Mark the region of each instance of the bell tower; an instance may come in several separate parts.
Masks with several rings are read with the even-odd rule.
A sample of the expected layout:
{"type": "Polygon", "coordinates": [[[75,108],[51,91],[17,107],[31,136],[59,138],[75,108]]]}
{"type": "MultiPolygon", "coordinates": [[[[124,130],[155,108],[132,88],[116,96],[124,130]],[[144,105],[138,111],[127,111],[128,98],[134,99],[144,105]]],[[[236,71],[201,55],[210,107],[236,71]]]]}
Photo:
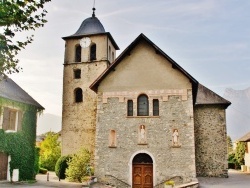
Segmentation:
{"type": "Polygon", "coordinates": [[[91,91],[89,87],[114,60],[116,56],[116,52],[119,48],[110,33],[105,31],[103,26],[95,14],[95,8],[93,8],[92,16],[84,20],[75,34],[68,36],[62,38],[65,40],[64,68],[63,73],[63,88],[62,111],[62,155],[72,154],[78,151],[79,149],[84,148],[94,151],[95,142],[97,97],[95,92],[91,91]]]}

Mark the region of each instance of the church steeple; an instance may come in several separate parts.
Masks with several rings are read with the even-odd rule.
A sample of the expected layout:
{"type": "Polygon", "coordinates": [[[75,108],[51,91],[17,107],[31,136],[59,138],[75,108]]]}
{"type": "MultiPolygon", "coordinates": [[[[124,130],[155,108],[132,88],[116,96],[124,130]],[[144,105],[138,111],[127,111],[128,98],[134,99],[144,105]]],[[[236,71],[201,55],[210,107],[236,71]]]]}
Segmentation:
{"type": "Polygon", "coordinates": [[[97,96],[89,87],[115,59],[116,55],[116,52],[119,48],[110,33],[106,32],[101,22],[96,16],[95,11],[95,4],[92,9],[92,16],[84,19],[79,28],[74,34],[63,38],[65,41],[65,49],[63,83],[63,103],[62,126],[62,135],[63,133],[62,142],[62,153],[65,155],[74,153],[83,147],[89,149],[90,151],[94,151],[95,141],[95,132],[96,112],[97,96]]]}

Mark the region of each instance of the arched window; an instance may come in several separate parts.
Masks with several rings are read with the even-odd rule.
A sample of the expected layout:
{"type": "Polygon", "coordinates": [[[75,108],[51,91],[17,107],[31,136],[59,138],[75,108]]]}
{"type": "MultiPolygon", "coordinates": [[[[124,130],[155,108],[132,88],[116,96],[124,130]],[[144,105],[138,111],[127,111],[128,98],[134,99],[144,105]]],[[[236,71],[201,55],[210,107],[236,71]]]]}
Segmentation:
{"type": "Polygon", "coordinates": [[[140,116],[148,116],[149,114],[149,104],[147,95],[142,94],[142,95],[139,96],[137,100],[137,115],[140,116]]]}
{"type": "Polygon", "coordinates": [[[74,72],[74,78],[76,79],[80,79],[81,77],[81,70],[79,69],[75,69],[74,72]]]}
{"type": "Polygon", "coordinates": [[[159,116],[159,100],[157,99],[153,99],[153,116],[159,116]]]}
{"type": "Polygon", "coordinates": [[[145,163],[152,164],[153,162],[152,158],[147,154],[145,153],[140,153],[136,155],[133,160],[132,163],[135,164],[145,163]]]}
{"type": "Polygon", "coordinates": [[[127,103],[127,116],[133,116],[133,100],[128,100],[127,103]]]}
{"type": "Polygon", "coordinates": [[[81,46],[79,45],[77,45],[75,49],[75,62],[81,62],[81,46]]]}
{"type": "Polygon", "coordinates": [[[75,101],[76,103],[84,101],[83,100],[82,89],[80,88],[76,88],[75,91],[75,101]]]}
{"type": "Polygon", "coordinates": [[[96,44],[93,44],[90,49],[90,59],[91,61],[96,60],[96,44]]]}

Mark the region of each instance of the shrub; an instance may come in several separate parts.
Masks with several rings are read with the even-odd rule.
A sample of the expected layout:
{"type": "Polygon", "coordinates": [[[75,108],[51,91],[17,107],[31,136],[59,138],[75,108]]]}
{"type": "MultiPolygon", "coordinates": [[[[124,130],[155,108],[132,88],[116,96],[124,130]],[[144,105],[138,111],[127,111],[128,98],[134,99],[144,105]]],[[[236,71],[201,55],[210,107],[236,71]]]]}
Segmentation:
{"type": "Polygon", "coordinates": [[[44,174],[45,174],[49,171],[48,170],[44,168],[40,168],[39,171],[39,173],[44,174]]]}
{"type": "Polygon", "coordinates": [[[232,162],[228,162],[228,169],[236,169],[236,164],[232,162]]]}
{"type": "Polygon", "coordinates": [[[40,148],[39,147],[35,147],[35,156],[34,171],[35,175],[39,173],[39,162],[40,154],[39,156],[40,148]]]}
{"type": "Polygon", "coordinates": [[[65,179],[66,177],[65,173],[67,168],[68,168],[68,164],[67,163],[71,157],[69,156],[61,156],[57,161],[55,167],[55,172],[58,178],[61,179],[65,179]]]}
{"type": "Polygon", "coordinates": [[[66,170],[66,176],[69,181],[72,181],[81,182],[83,177],[86,176],[91,175],[91,169],[89,163],[90,165],[91,154],[87,149],[83,149],[81,150],[72,156],[68,163],[68,167],[66,170]]]}

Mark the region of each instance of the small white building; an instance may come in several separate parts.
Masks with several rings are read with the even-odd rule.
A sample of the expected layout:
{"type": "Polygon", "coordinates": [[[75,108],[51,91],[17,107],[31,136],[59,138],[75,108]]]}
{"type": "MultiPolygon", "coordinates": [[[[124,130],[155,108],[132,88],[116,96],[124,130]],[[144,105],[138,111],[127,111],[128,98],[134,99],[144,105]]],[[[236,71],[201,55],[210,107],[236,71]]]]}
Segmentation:
{"type": "Polygon", "coordinates": [[[244,160],[245,160],[245,167],[246,165],[245,169],[242,170],[244,171],[246,171],[250,172],[250,152],[249,154],[250,150],[250,132],[249,132],[246,134],[237,141],[242,142],[246,142],[246,148],[244,160]]]}

